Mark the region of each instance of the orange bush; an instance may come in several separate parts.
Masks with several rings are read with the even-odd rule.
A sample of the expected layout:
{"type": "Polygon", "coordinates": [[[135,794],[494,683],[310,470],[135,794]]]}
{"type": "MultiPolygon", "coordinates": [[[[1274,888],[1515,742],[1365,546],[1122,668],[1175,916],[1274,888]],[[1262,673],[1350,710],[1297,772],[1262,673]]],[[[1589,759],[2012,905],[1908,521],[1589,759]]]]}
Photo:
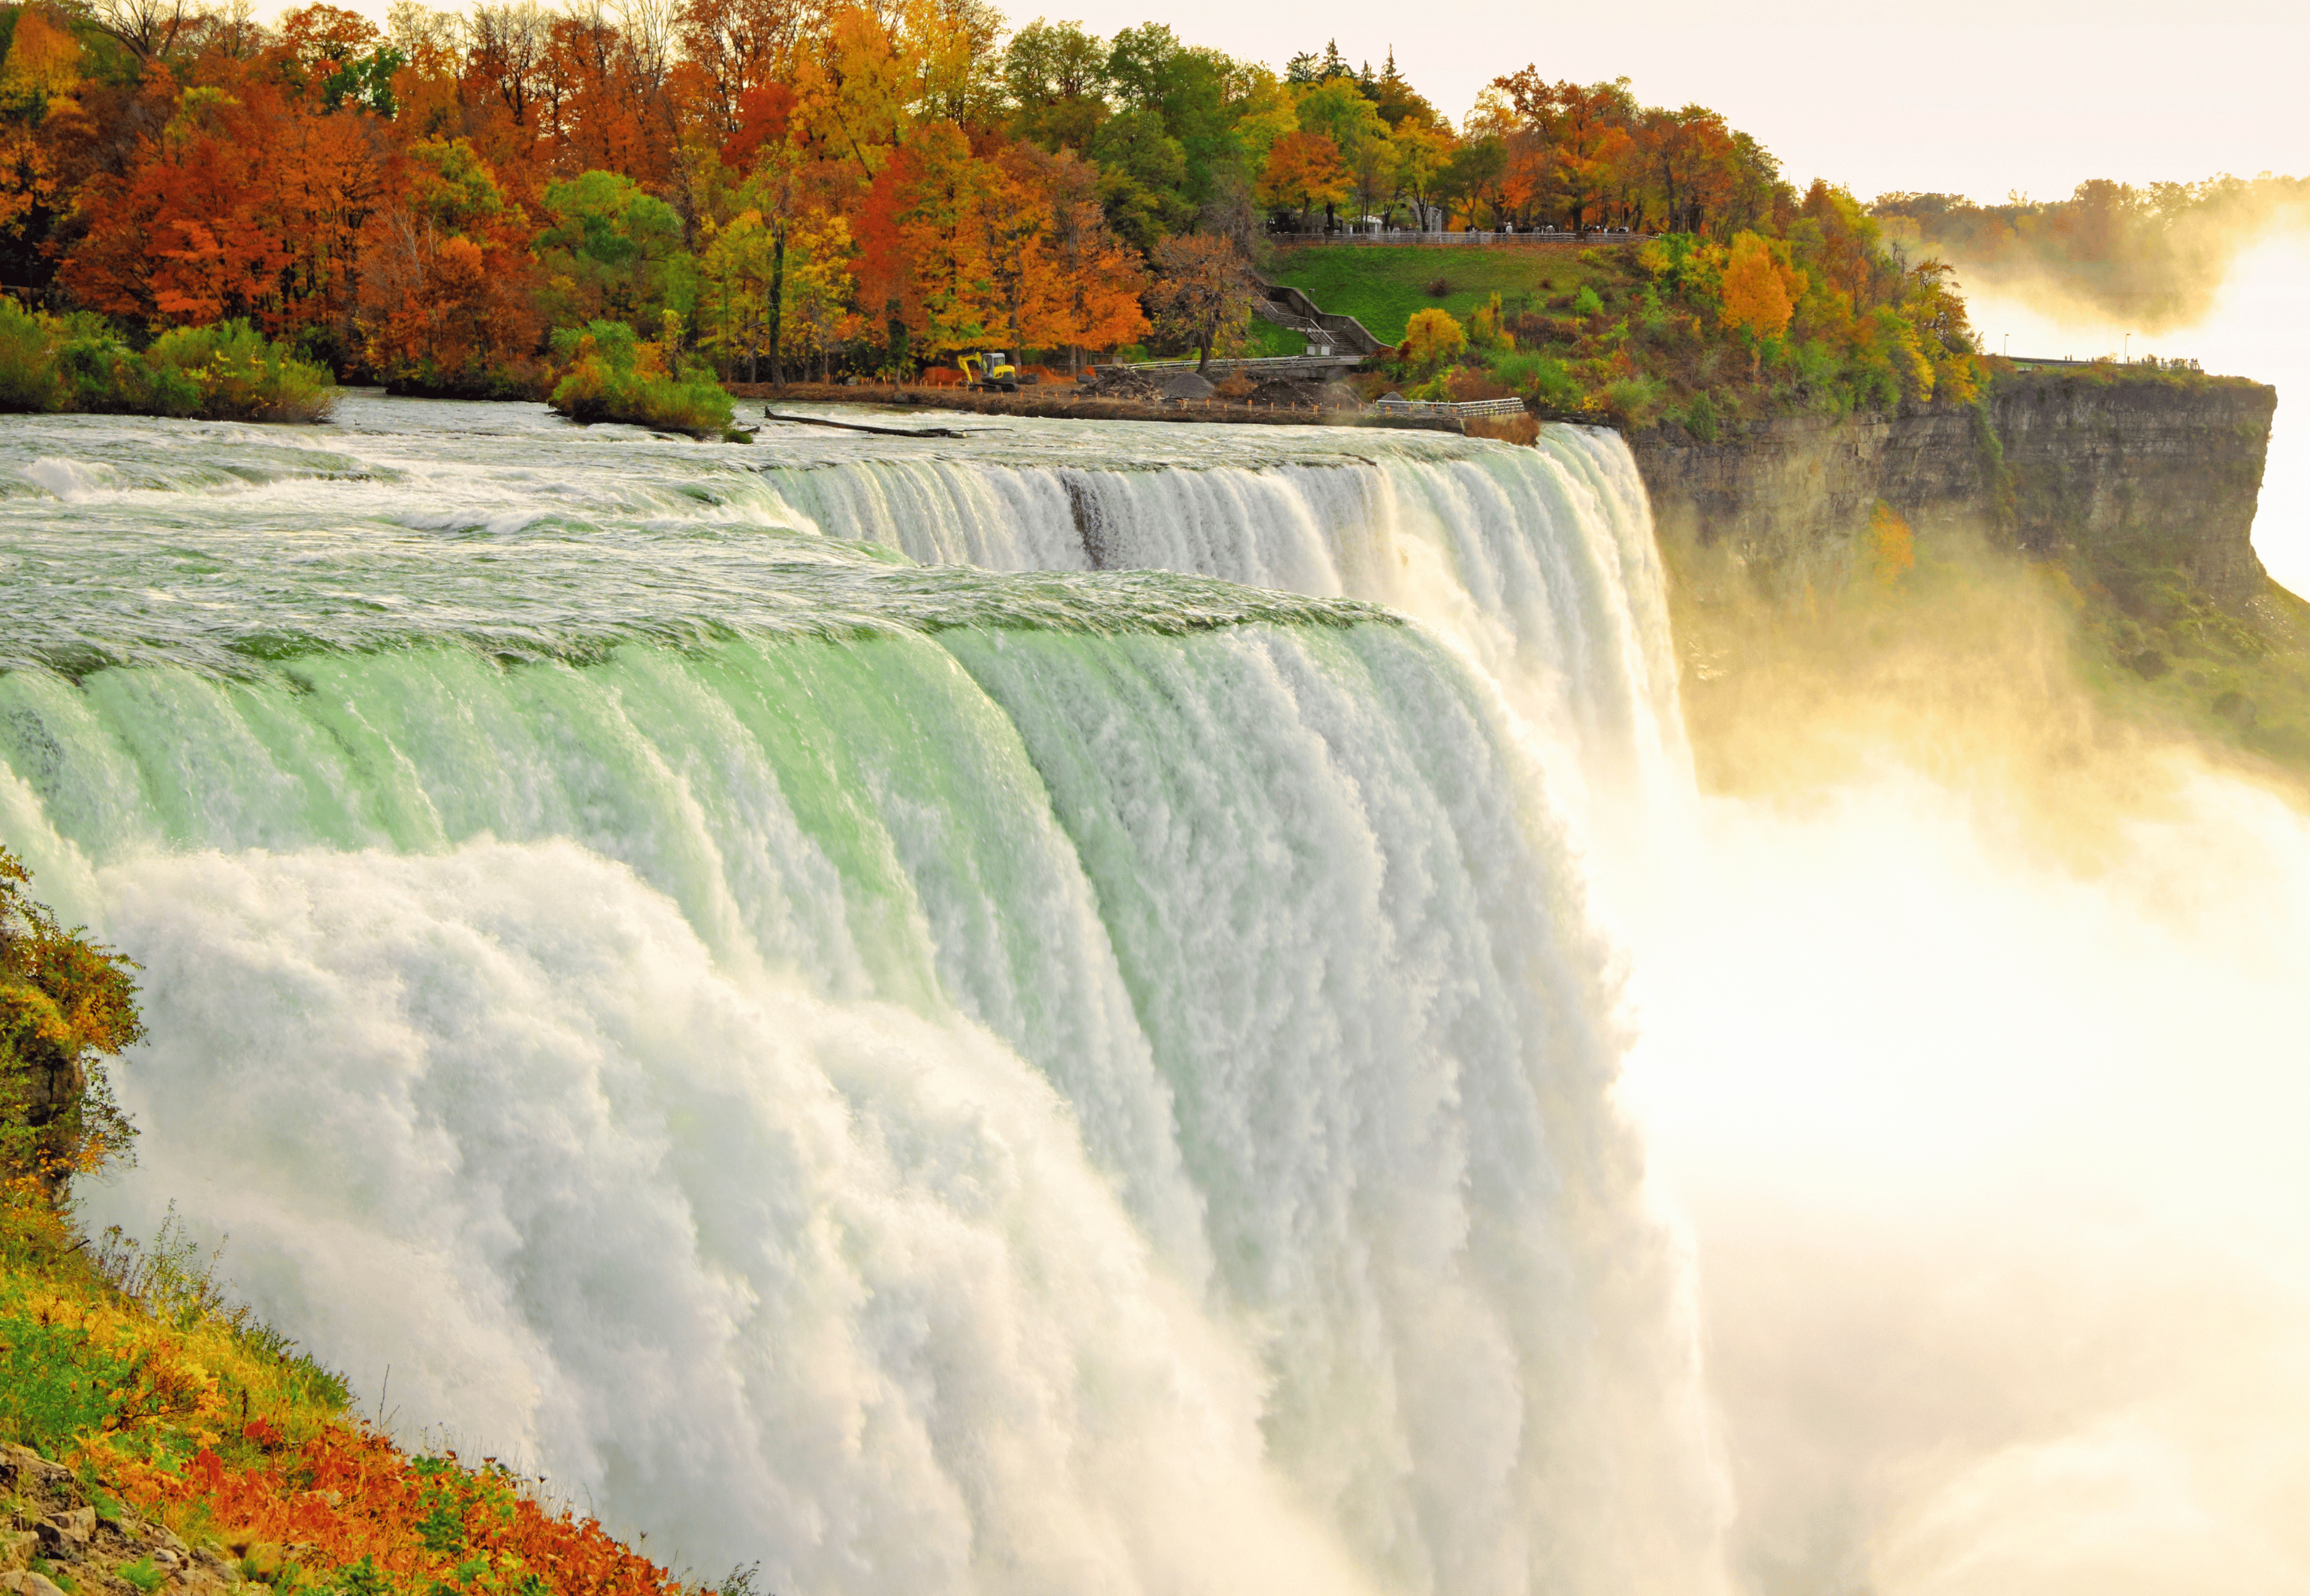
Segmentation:
{"type": "Polygon", "coordinates": [[[116,1477],[131,1503],[177,1521],[203,1516],[242,1553],[263,1543],[296,1550],[318,1564],[275,1580],[276,1584],[323,1579],[348,1567],[365,1571],[347,1586],[456,1592],[482,1596],[650,1596],[681,1589],[665,1571],[612,1539],[594,1519],[549,1512],[520,1491],[520,1479],[491,1459],[475,1470],[449,1457],[412,1459],[376,1431],[332,1425],[301,1444],[290,1444],[278,1428],[260,1418],[241,1427],[240,1439],[254,1448],[260,1462],[235,1467],[204,1447],[181,1472],[152,1464],[126,1463],[116,1477]]]}

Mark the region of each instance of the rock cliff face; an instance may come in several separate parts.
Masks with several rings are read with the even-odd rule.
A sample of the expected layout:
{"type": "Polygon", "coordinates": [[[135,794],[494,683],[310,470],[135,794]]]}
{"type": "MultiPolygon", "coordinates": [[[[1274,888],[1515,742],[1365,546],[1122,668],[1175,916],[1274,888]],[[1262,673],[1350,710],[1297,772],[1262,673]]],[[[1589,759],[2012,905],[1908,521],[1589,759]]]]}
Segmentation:
{"type": "Polygon", "coordinates": [[[2121,374],[2114,378],[2064,373],[2028,373],[2000,377],[1981,406],[1932,405],[1898,415],[1767,421],[1706,443],[1672,424],[1630,437],[1664,540],[1722,546],[1770,592],[1841,582],[1875,504],[1883,500],[1921,535],[1961,527],[1978,528],[2036,553],[2143,559],[2181,568],[2220,603],[2242,605],[2261,592],[2266,577],[2249,541],[2277,394],[2270,387],[2230,378],[2167,382],[2121,374]]]}

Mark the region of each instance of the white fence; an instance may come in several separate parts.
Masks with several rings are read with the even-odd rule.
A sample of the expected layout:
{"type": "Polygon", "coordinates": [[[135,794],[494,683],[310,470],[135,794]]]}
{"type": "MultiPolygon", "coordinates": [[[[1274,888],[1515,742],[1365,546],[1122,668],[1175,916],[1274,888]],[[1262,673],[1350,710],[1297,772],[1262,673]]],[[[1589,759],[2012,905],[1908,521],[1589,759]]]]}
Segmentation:
{"type": "Polygon", "coordinates": [[[1464,402],[1411,401],[1391,396],[1368,403],[1364,413],[1377,415],[1432,416],[1459,418],[1526,413],[1523,400],[1508,397],[1464,402]]]}
{"type": "MultiPolygon", "coordinates": [[[[1361,363],[1363,355],[1352,354],[1236,358],[1214,358],[1207,363],[1211,374],[1240,372],[1252,375],[1307,372],[1321,368],[1351,368],[1361,363]]],[[[1191,360],[1154,360],[1108,363],[1086,369],[1088,373],[1099,370],[1141,372],[1196,370],[1199,362],[1191,360]]]]}
{"type": "Polygon", "coordinates": [[[1286,233],[1276,235],[1278,241],[1364,245],[1459,245],[1463,246],[1565,244],[1606,245],[1641,242],[1653,236],[1622,230],[1591,230],[1584,234],[1559,230],[1541,229],[1521,231],[1427,231],[1409,230],[1381,230],[1301,235],[1286,233]]]}

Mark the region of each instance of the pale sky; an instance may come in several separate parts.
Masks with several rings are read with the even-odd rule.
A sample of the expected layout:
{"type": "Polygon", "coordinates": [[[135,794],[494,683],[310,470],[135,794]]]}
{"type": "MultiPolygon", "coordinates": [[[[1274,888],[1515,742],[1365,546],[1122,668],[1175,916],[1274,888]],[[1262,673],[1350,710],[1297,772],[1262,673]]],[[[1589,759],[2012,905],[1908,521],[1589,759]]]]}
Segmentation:
{"type": "MultiPolygon", "coordinates": [[[[1890,6],[1864,0],[1776,0],[1741,5],[1670,0],[1637,5],[1532,5],[1521,0],[1433,0],[1414,9],[1375,0],[1335,0],[1323,7],[1254,7],[1231,0],[1058,0],[1038,14],[1080,21],[1102,35],[1156,17],[1186,39],[1275,65],[1335,37],[1344,56],[1378,64],[1393,43],[1400,68],[1455,122],[1490,77],[1533,62],[1548,76],[1588,81],[1628,75],[1645,104],[1705,103],[1763,141],[1800,186],[1818,174],[1870,198],[1891,189],[1950,190],[1989,201],[2017,188],[2041,198],[2065,196],[2083,178],[2195,180],[2218,172],[2310,171],[2310,0],[2193,0],[2185,5],[2126,0],[1952,0],[1941,4],[1890,6]]],[[[1014,22],[1032,21],[1039,7],[1003,0],[1014,22]]]]}

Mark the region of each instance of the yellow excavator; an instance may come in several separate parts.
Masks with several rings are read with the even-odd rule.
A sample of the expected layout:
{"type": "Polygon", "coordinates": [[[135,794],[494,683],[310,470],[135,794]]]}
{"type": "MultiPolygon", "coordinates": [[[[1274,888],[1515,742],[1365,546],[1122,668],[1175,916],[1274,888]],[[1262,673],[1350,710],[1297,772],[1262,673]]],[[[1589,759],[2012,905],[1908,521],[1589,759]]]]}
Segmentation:
{"type": "Polygon", "coordinates": [[[1006,351],[990,351],[960,353],[957,358],[957,366],[963,375],[968,388],[980,391],[1016,392],[1023,380],[1006,351]]]}

